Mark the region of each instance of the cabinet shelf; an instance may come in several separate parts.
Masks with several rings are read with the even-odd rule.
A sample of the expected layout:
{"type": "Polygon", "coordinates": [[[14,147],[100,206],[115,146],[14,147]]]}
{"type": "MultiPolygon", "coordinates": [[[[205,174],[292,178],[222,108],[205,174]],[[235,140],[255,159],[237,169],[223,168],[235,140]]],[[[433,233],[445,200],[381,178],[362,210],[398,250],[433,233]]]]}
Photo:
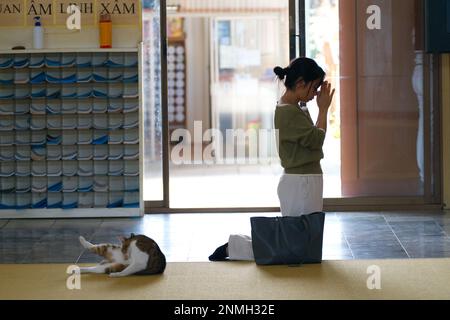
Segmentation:
{"type": "Polygon", "coordinates": [[[4,55],[7,54],[17,55],[22,54],[35,54],[58,53],[138,53],[138,48],[136,47],[134,48],[107,48],[103,49],[97,48],[58,48],[36,49],[14,50],[0,50],[0,54],[4,55]]]}
{"type": "Polygon", "coordinates": [[[73,82],[57,83],[53,82],[31,83],[32,82],[22,83],[13,83],[15,82],[2,83],[0,79],[0,85],[3,86],[8,87],[8,86],[12,87],[21,86],[44,86],[42,85],[49,86],[54,86],[75,85],[98,85],[105,84],[103,85],[120,84],[138,84],[138,80],[136,78],[136,80],[132,82],[126,81],[96,81],[92,80],[87,82],[76,82],[78,81],[73,82]]]}
{"type": "Polygon", "coordinates": [[[94,99],[103,100],[124,99],[139,99],[139,96],[134,95],[132,96],[128,96],[118,95],[120,96],[102,97],[92,97],[94,96],[76,98],[70,97],[64,98],[66,97],[54,97],[56,98],[48,97],[13,97],[15,96],[9,97],[0,97],[0,103],[3,101],[19,100],[20,101],[32,101],[30,100],[38,101],[42,101],[49,100],[53,101],[60,100],[76,100],[94,98],[94,99]]]}
{"type": "Polygon", "coordinates": [[[92,49],[91,48],[76,49],[10,50],[0,50],[0,218],[29,217],[81,217],[87,215],[90,209],[90,216],[137,216],[143,214],[141,187],[142,183],[140,129],[141,125],[140,77],[139,72],[140,50],[136,48],[92,49]]]}

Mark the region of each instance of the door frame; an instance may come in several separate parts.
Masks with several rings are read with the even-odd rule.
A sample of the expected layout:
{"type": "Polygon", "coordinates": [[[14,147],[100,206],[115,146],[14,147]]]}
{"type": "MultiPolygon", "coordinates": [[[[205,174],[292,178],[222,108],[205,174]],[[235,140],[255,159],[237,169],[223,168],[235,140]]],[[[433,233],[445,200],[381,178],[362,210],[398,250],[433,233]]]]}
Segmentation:
{"type": "Polygon", "coordinates": [[[155,209],[169,208],[169,162],[166,160],[169,159],[169,139],[168,118],[167,77],[167,46],[168,40],[166,27],[160,28],[167,25],[167,5],[166,0],[159,0],[159,12],[160,26],[159,30],[160,44],[160,54],[161,72],[160,76],[161,86],[160,99],[162,128],[161,132],[162,138],[162,163],[163,199],[154,201],[144,201],[144,213],[149,213],[155,209]]]}
{"type": "MultiPolygon", "coordinates": [[[[279,212],[281,208],[277,207],[221,208],[170,208],[169,167],[169,140],[168,115],[167,80],[167,48],[168,40],[166,27],[160,27],[161,49],[161,80],[162,138],[163,143],[162,152],[163,196],[163,201],[144,201],[144,209],[145,213],[187,213],[194,212],[198,213],[205,212],[215,212],[219,213],[224,212],[279,212]]],[[[305,36],[299,36],[299,30],[305,30],[304,19],[299,19],[301,15],[299,10],[304,13],[304,0],[289,0],[289,23],[290,45],[290,59],[296,58],[298,52],[304,52],[305,48],[305,36]]],[[[167,26],[167,12],[166,8],[167,0],[160,0],[160,20],[161,26],[167,26]]]]}
{"type": "MultiPolygon", "coordinates": [[[[442,210],[442,183],[441,174],[442,170],[441,149],[442,142],[441,135],[441,101],[440,78],[441,72],[440,68],[441,62],[439,55],[431,55],[431,63],[424,74],[429,75],[426,79],[430,79],[431,83],[429,93],[432,97],[431,112],[425,120],[429,120],[432,113],[434,118],[433,129],[425,127],[425,141],[432,139],[437,142],[427,148],[425,156],[429,159],[426,169],[428,175],[434,179],[435,190],[426,190],[424,197],[374,197],[340,198],[336,199],[328,198],[324,199],[324,211],[345,211],[428,210],[442,210]]],[[[266,212],[280,212],[280,207],[218,208],[171,208],[169,190],[169,141],[167,87],[167,31],[165,27],[160,28],[161,46],[161,96],[162,118],[162,134],[163,146],[162,150],[163,196],[163,201],[144,201],[145,213],[155,214],[176,213],[238,213],[247,212],[251,213],[266,212]]],[[[306,47],[305,0],[289,0],[289,29],[290,43],[289,47],[291,60],[299,56],[306,56],[306,47]]],[[[161,26],[167,26],[167,19],[166,0],[160,0],[160,20],[161,26]]]]}

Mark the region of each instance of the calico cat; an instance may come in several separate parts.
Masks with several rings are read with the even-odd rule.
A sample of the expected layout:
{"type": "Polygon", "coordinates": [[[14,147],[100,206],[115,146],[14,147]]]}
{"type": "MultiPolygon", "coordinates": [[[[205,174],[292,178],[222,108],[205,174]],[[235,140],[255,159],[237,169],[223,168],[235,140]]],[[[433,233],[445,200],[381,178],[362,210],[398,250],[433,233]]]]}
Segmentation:
{"type": "Polygon", "coordinates": [[[130,238],[120,237],[122,245],[106,244],[101,244],[95,245],[87,241],[81,235],[79,238],[81,245],[85,248],[105,258],[105,259],[96,266],[92,267],[84,267],[80,268],[81,273],[104,273],[108,274],[112,277],[121,277],[131,275],[147,275],[160,274],[164,272],[166,265],[166,261],[165,256],[156,242],[152,239],[143,235],[137,235],[131,234],[130,238]]]}

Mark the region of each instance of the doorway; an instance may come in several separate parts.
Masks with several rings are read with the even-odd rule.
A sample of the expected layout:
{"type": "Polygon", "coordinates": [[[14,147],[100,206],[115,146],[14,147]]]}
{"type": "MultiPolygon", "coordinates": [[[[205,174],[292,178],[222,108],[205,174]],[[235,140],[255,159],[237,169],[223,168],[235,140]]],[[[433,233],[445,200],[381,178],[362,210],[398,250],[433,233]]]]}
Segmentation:
{"type": "MultiPolygon", "coordinates": [[[[171,141],[177,143],[183,134],[190,134],[190,143],[186,140],[180,145],[171,148],[170,179],[171,208],[231,208],[278,207],[276,188],[281,169],[276,150],[273,132],[273,115],[279,89],[272,70],[277,63],[287,65],[289,60],[288,39],[288,2],[276,1],[277,5],[272,12],[263,14],[254,8],[238,7],[234,13],[217,8],[195,16],[177,16],[184,22],[186,34],[185,44],[186,52],[186,122],[182,132],[169,129],[171,141]],[[202,90],[197,84],[204,84],[202,90]]],[[[172,90],[169,70],[169,113],[171,107],[177,109],[177,86],[172,90]]],[[[171,40],[169,36],[169,51],[171,47],[171,40]]]]}
{"type": "MultiPolygon", "coordinates": [[[[177,210],[277,211],[279,206],[276,189],[282,170],[278,159],[273,132],[273,114],[275,105],[283,90],[272,71],[276,65],[287,66],[291,58],[303,54],[316,60],[326,70],[327,78],[337,90],[329,116],[329,128],[324,148],[325,158],[323,162],[325,207],[349,210],[354,207],[369,209],[375,205],[412,206],[438,206],[440,202],[440,172],[439,147],[432,143],[437,139],[440,126],[439,106],[436,100],[439,60],[423,51],[421,0],[404,0],[383,2],[379,7],[383,15],[382,30],[366,29],[368,4],[350,0],[275,0],[257,1],[241,0],[232,2],[167,0],[162,7],[153,7],[146,20],[150,59],[149,68],[147,115],[145,174],[144,195],[148,208],[158,207],[177,210]],[[163,47],[167,38],[167,53],[163,47]]],[[[313,119],[317,113],[317,106],[312,102],[308,106],[313,119]]]]}
{"type": "MultiPolygon", "coordinates": [[[[273,125],[273,114],[280,89],[272,70],[277,65],[289,65],[289,28],[293,21],[289,19],[289,0],[280,1],[276,0],[256,2],[241,0],[226,4],[213,1],[209,3],[197,1],[168,1],[166,6],[167,42],[167,109],[154,105],[153,110],[148,113],[148,124],[154,128],[150,140],[159,142],[163,146],[163,114],[167,111],[168,153],[168,178],[166,184],[171,199],[164,199],[164,173],[162,148],[154,143],[148,149],[153,158],[146,159],[145,200],[154,202],[166,202],[170,208],[253,208],[260,207],[276,209],[279,205],[276,193],[276,188],[281,170],[276,149],[273,125]]],[[[150,42],[160,41],[154,31],[150,42]]],[[[156,90],[148,90],[150,96],[156,90]]]]}

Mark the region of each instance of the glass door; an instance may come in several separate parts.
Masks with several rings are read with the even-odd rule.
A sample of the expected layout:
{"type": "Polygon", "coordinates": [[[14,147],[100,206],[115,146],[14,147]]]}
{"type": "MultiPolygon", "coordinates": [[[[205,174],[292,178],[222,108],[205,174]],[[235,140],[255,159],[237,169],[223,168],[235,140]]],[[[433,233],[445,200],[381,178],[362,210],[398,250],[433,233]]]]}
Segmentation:
{"type": "Polygon", "coordinates": [[[171,9],[167,11],[168,23],[168,108],[170,151],[170,207],[179,209],[190,208],[226,208],[263,209],[280,207],[276,190],[282,169],[277,155],[273,125],[274,111],[281,89],[273,72],[274,67],[278,65],[287,66],[290,59],[290,24],[295,23],[295,17],[290,17],[290,5],[296,2],[287,0],[239,1],[173,1],[167,2],[171,9]]]}
{"type": "MultiPolygon", "coordinates": [[[[437,78],[438,59],[423,52],[422,0],[361,1],[355,0],[238,0],[234,1],[194,0],[144,1],[144,38],[148,47],[144,55],[145,155],[145,200],[148,208],[157,206],[170,209],[261,211],[276,210],[279,206],[276,189],[282,171],[275,148],[273,133],[273,114],[276,103],[283,90],[272,72],[276,65],[286,66],[292,58],[305,55],[316,60],[325,70],[337,92],[329,116],[329,129],[324,147],[324,194],[326,207],[367,206],[380,204],[409,205],[435,204],[440,202],[440,150],[433,142],[439,137],[440,121],[436,95],[439,82],[437,78]],[[374,15],[380,9],[380,29],[374,15]]],[[[308,105],[312,117],[316,118],[317,108],[313,102],[308,105]]]]}

